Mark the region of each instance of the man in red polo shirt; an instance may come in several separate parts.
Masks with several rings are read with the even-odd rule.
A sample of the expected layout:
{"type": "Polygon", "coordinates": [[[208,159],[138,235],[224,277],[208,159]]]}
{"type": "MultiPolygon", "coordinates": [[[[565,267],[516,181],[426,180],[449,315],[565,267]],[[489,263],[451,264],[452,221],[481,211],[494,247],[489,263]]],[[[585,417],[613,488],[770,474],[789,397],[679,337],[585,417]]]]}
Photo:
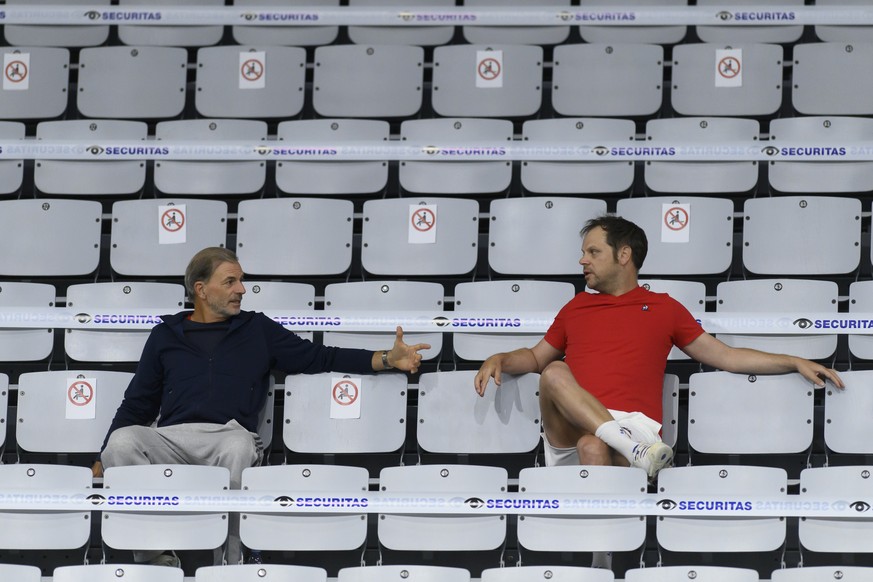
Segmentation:
{"type": "Polygon", "coordinates": [[[493,355],[484,362],[474,380],[474,389],[482,396],[492,378],[499,387],[502,374],[540,373],[540,401],[547,465],[577,464],[635,466],[645,469],[650,479],[672,461],[673,450],[660,440],[662,383],[669,351],[675,345],[697,361],[722,370],[752,374],[799,373],[819,387],[829,380],[840,389],[844,385],[836,372],[817,363],[797,357],[728,346],[707,333],[683,306],[666,294],[654,293],[639,286],[637,277],[648,250],[645,232],[633,223],[617,216],[604,216],[588,221],[582,231],[582,267],[587,287],[599,293],[580,293],[561,309],[544,338],[536,346],[493,355]]]}

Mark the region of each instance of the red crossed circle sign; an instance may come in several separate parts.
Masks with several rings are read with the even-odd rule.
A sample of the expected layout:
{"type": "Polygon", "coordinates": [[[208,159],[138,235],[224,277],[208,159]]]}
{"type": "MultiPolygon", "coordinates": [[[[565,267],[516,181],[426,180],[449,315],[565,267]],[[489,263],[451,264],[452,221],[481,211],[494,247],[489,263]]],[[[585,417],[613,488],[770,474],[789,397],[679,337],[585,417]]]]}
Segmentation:
{"type": "Polygon", "coordinates": [[[7,80],[13,83],[20,83],[26,79],[28,72],[28,68],[24,61],[16,60],[8,63],[5,68],[5,76],[7,80]]]}
{"type": "Polygon", "coordinates": [[[251,81],[257,81],[263,75],[264,69],[263,63],[256,59],[249,59],[244,62],[241,67],[241,73],[244,79],[251,81]]]}
{"type": "Polygon", "coordinates": [[[436,219],[433,211],[427,208],[422,208],[417,210],[412,214],[412,227],[421,232],[426,232],[432,229],[435,225],[436,219]]]}
{"type": "Polygon", "coordinates": [[[737,58],[730,56],[721,59],[718,64],[718,73],[723,77],[729,79],[736,77],[740,73],[741,67],[741,63],[737,58]]]}
{"type": "Polygon", "coordinates": [[[166,230],[170,232],[177,232],[184,226],[185,220],[185,215],[178,209],[168,209],[162,214],[161,221],[161,226],[166,230]]]}
{"type": "Polygon", "coordinates": [[[668,228],[674,231],[679,231],[684,229],[688,224],[689,218],[688,213],[685,209],[678,207],[673,207],[668,210],[664,217],[664,222],[668,228]]]}
{"type": "Polygon", "coordinates": [[[334,385],[332,392],[333,398],[337,403],[343,406],[347,406],[352,404],[357,400],[359,393],[359,388],[354,382],[344,379],[334,385]]]}
{"type": "Polygon", "coordinates": [[[497,78],[500,74],[501,70],[501,66],[499,61],[491,57],[487,57],[480,61],[477,69],[479,76],[488,81],[491,81],[497,78]]]}
{"type": "Polygon", "coordinates": [[[92,401],[94,394],[93,386],[83,380],[77,380],[68,388],[68,397],[71,403],[77,406],[85,406],[92,401]]]}

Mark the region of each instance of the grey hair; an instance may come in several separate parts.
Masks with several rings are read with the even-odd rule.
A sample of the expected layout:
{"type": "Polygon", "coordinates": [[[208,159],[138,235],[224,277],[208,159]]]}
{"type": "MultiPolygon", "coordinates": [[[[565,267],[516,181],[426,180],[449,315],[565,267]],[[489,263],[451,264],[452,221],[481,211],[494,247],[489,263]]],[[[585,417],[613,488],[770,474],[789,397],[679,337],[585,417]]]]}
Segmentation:
{"type": "Polygon", "coordinates": [[[234,252],[222,247],[207,247],[194,255],[186,268],[184,282],[189,299],[193,300],[195,296],[194,286],[199,281],[208,281],[211,277],[219,265],[227,262],[234,263],[240,263],[234,252]]]}

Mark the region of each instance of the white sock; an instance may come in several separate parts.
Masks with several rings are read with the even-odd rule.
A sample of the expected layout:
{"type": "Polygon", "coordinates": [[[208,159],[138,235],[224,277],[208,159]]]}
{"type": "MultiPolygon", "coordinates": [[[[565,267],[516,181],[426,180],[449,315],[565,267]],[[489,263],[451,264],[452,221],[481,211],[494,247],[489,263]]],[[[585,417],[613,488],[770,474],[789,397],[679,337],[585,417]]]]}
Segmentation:
{"type": "Polygon", "coordinates": [[[634,449],[639,443],[633,440],[621,426],[617,421],[613,420],[602,424],[595,430],[595,436],[599,438],[626,458],[632,465],[634,458],[634,449]]]}

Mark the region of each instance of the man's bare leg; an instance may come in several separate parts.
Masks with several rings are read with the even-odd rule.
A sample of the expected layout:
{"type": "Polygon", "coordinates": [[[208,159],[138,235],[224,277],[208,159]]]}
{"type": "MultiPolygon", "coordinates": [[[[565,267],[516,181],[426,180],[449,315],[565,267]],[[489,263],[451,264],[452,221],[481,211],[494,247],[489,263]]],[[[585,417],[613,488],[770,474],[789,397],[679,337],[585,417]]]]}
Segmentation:
{"type": "MultiPolygon", "coordinates": [[[[555,361],[546,366],[540,377],[540,402],[542,419],[547,438],[553,446],[562,448],[576,447],[581,459],[589,454],[579,450],[581,441],[583,446],[589,443],[582,438],[588,435],[594,435],[625,458],[628,464],[643,468],[652,479],[659,470],[672,460],[672,449],[661,442],[647,445],[633,440],[612,417],[608,410],[592,395],[577,383],[567,364],[562,361],[555,361]]],[[[605,452],[598,450],[596,458],[604,458],[605,452]]]]}
{"type": "Polygon", "coordinates": [[[577,443],[576,448],[581,465],[619,466],[628,467],[629,463],[622,455],[610,447],[603,441],[597,437],[591,434],[586,434],[581,437],[577,443]]]}
{"type": "Polygon", "coordinates": [[[563,448],[576,446],[580,438],[587,434],[592,436],[603,423],[613,420],[609,412],[597,399],[578,384],[568,366],[562,361],[551,362],[543,371],[540,380],[540,405],[543,424],[550,443],[557,447],[563,448]]]}

